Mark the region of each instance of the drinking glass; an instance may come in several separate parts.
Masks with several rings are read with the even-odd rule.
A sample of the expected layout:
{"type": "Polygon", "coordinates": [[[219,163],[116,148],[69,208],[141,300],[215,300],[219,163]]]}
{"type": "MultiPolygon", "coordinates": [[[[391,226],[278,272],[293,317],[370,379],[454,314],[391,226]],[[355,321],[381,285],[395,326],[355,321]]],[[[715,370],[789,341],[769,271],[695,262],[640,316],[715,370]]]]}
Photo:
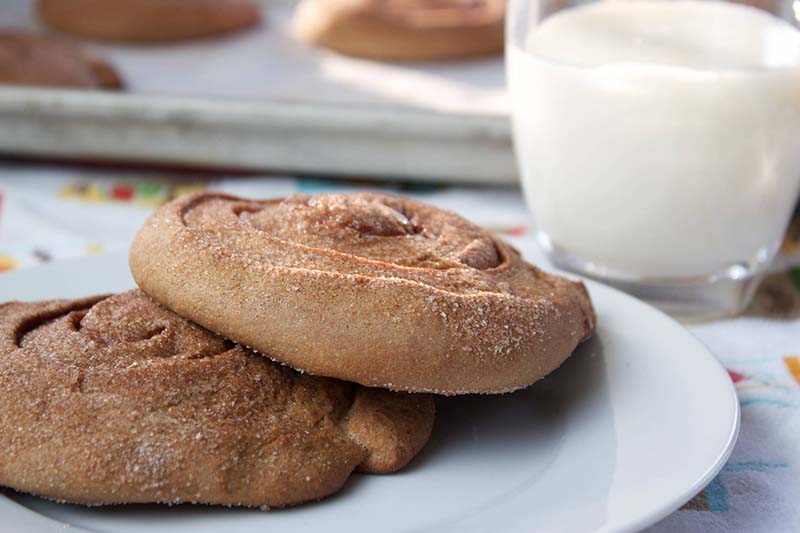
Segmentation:
{"type": "Polygon", "coordinates": [[[506,57],[512,104],[513,138],[523,189],[534,219],[537,240],[556,266],[607,282],[684,318],[736,313],[745,307],[777,251],[797,200],[800,173],[800,0],[743,4],[708,0],[510,0],[507,19],[506,57]]]}

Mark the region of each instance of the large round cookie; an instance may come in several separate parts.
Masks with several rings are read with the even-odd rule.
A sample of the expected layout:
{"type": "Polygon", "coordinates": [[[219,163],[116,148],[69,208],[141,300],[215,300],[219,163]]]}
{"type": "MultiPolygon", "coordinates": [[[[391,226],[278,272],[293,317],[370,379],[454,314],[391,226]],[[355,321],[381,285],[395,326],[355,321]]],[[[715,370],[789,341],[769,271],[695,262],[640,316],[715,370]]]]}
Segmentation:
{"type": "Polygon", "coordinates": [[[259,8],[248,0],[38,0],[37,5],[38,14],[45,23],[59,31],[86,38],[107,41],[142,42],[157,42],[207,37],[245,29],[258,23],[260,19],[259,8]]]}
{"type": "Polygon", "coordinates": [[[281,506],[321,498],[338,490],[353,470],[385,474],[403,467],[427,441],[434,420],[432,398],[363,388],[346,382],[300,374],[219,337],[167,311],[138,290],[107,298],[0,304],[0,485],[58,500],[90,504],[145,502],[190,502],[254,506],[281,506]]]}
{"type": "Polygon", "coordinates": [[[516,250],[457,215],[406,199],[379,194],[294,196],[284,200],[250,201],[220,194],[200,193],[181,197],[157,210],[139,231],[130,253],[131,272],[142,289],[162,304],[218,333],[251,347],[272,358],[304,371],[389,389],[450,394],[509,391],[529,385],[559,366],[593,330],[594,314],[584,285],[545,273],[523,261],[516,250]]]}
{"type": "Polygon", "coordinates": [[[19,30],[0,30],[0,84],[43,86],[77,88],[101,88],[116,89],[121,88],[122,82],[118,74],[110,64],[85,52],[70,43],[36,34],[19,30]]]}
{"type": "Polygon", "coordinates": [[[295,33],[301,40],[348,55],[381,60],[433,60],[471,57],[501,52],[503,48],[505,0],[302,0],[297,9],[293,23],[295,33]]]}

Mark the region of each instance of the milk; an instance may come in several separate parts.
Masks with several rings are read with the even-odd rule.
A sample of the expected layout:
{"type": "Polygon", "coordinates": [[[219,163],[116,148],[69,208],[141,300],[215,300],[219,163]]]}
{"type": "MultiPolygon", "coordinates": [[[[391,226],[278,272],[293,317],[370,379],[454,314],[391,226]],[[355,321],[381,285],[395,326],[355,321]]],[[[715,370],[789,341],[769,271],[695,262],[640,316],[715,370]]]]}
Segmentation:
{"type": "Polygon", "coordinates": [[[529,29],[524,49],[511,45],[507,56],[512,94],[515,145],[525,192],[543,242],[557,252],[584,260],[599,273],[624,278],[703,277],[737,265],[747,269],[769,260],[779,243],[798,195],[800,180],[800,32],[786,22],[752,7],[716,2],[654,0],[600,2],[558,12],[529,29]]]}

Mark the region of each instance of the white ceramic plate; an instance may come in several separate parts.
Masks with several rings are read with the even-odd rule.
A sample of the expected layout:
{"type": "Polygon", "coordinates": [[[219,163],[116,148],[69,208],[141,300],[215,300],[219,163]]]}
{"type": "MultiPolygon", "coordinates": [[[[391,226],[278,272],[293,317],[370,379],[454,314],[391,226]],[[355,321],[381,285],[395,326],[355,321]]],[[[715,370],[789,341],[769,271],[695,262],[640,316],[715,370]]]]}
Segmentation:
{"type": "MultiPolygon", "coordinates": [[[[736,440],[739,418],[738,402],[726,372],[704,346],[673,320],[641,302],[604,286],[588,282],[599,318],[598,334],[555,373],[529,389],[510,395],[440,399],[432,441],[406,470],[391,476],[354,476],[340,494],[321,502],[278,511],[240,510],[186,505],[175,507],[145,505],[92,508],[58,504],[6,490],[0,494],[0,531],[55,530],[133,532],[278,531],[282,532],[427,531],[629,531],[646,527],[681,506],[704,487],[724,464],[736,440]]],[[[125,254],[108,254],[0,275],[0,301],[14,299],[31,300],[81,296],[132,288],[125,254]]]]}

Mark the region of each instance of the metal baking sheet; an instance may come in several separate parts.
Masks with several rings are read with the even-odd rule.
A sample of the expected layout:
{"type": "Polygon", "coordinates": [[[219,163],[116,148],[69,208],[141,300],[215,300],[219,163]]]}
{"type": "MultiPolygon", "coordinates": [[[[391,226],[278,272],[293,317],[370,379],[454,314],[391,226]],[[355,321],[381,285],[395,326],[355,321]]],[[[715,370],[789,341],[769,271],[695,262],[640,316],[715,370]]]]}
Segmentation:
{"type": "MultiPolygon", "coordinates": [[[[352,176],[447,180],[465,182],[511,183],[517,180],[510,139],[507,98],[502,58],[415,64],[391,64],[347,58],[299,44],[290,35],[289,28],[294,2],[272,0],[264,2],[265,22],[261,27],[227,37],[166,45],[114,45],[85,42],[79,43],[112,61],[127,82],[127,91],[122,93],[0,87],[0,153],[18,155],[312,173],[352,176]]],[[[45,30],[33,15],[32,0],[6,0],[0,3],[1,25],[45,30]]]]}

